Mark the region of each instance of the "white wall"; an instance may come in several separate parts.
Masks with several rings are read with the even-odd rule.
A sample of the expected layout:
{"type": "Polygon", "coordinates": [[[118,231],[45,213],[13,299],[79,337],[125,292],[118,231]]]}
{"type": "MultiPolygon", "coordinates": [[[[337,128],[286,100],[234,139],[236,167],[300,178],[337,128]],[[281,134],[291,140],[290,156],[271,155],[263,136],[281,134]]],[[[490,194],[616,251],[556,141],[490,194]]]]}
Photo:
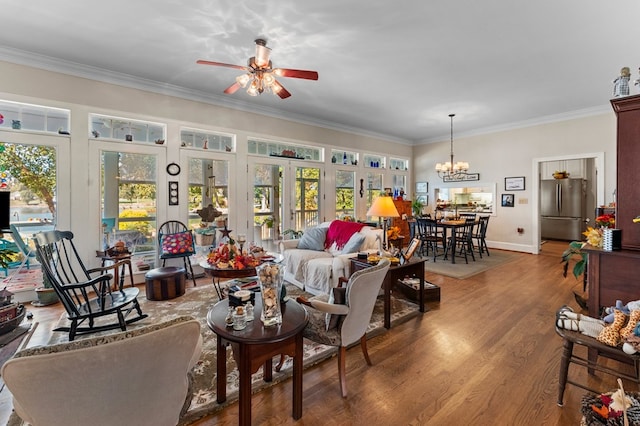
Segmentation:
{"type": "MultiPolygon", "coordinates": [[[[80,236],[79,243],[88,263],[95,263],[95,250],[100,248],[99,172],[95,144],[101,141],[89,138],[88,114],[96,113],[166,123],[168,132],[165,146],[140,146],[141,150],[162,150],[161,160],[180,162],[185,157],[180,150],[180,126],[231,133],[236,135],[237,153],[233,155],[230,182],[230,198],[235,204],[237,214],[230,216],[230,228],[236,230],[248,227],[251,210],[247,198],[250,179],[247,172],[247,138],[251,136],[325,147],[358,151],[410,159],[413,147],[391,141],[318,127],[149,92],[33,68],[0,61],[0,99],[71,109],[71,137],[58,137],[70,152],[64,160],[70,168],[59,172],[70,177],[60,190],[72,196],[67,208],[59,210],[60,224],[80,236]]],[[[166,163],[158,166],[158,222],[170,218],[186,221],[187,208],[184,202],[177,206],[167,206],[165,198],[167,176],[164,172],[166,163]]],[[[7,142],[19,142],[29,138],[28,132],[0,131],[0,140],[7,142]]],[[[326,187],[331,189],[333,169],[330,155],[326,155],[324,168],[327,172],[326,187]]],[[[179,175],[182,195],[186,190],[186,172],[179,175]]],[[[366,171],[361,163],[356,167],[357,179],[364,177],[366,171]]],[[[358,217],[363,219],[366,211],[363,198],[358,208],[358,217]]],[[[326,205],[330,204],[332,191],[327,191],[326,205]]],[[[324,216],[331,220],[331,211],[323,211],[324,216]]],[[[182,171],[188,170],[186,164],[182,164],[182,171]]]]}
{"type": "MultiPolygon", "coordinates": [[[[480,173],[480,182],[496,184],[498,201],[495,216],[491,218],[487,237],[490,246],[512,250],[537,253],[539,244],[538,214],[538,162],[556,159],[603,157],[604,168],[601,164],[598,173],[604,185],[604,199],[597,200],[599,204],[613,202],[612,196],[616,183],[615,163],[616,141],[616,119],[612,109],[611,113],[518,129],[470,137],[457,137],[454,132],[454,152],[456,161],[469,161],[471,173],[480,173]],[[504,177],[525,176],[525,191],[508,191],[515,194],[515,206],[511,208],[501,207],[499,203],[500,195],[505,192],[504,177]],[[519,227],[524,228],[523,235],[516,232],[519,227]]],[[[460,184],[443,184],[435,171],[435,163],[448,161],[451,142],[447,141],[414,147],[414,159],[415,181],[429,181],[429,201],[433,209],[433,187],[460,186],[460,184]]]]}

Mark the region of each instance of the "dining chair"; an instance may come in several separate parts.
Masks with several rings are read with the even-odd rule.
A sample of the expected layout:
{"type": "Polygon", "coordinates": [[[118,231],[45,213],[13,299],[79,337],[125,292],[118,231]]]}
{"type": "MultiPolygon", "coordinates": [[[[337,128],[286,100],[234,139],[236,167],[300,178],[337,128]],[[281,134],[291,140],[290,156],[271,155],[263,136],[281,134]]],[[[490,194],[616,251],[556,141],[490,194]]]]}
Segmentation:
{"type": "Polygon", "coordinates": [[[473,234],[473,229],[475,225],[475,218],[468,218],[464,220],[464,225],[455,229],[456,237],[455,246],[453,246],[453,239],[451,236],[447,238],[447,242],[445,250],[445,258],[450,251],[452,256],[463,255],[467,264],[468,262],[468,255],[471,255],[473,261],[475,261],[472,236],[473,234]]]}
{"type": "Polygon", "coordinates": [[[490,216],[479,216],[478,221],[472,236],[472,240],[476,240],[478,252],[481,259],[484,251],[488,257],[490,255],[486,241],[486,234],[489,220],[490,216]]]}
{"type": "Polygon", "coordinates": [[[420,239],[421,243],[419,250],[420,258],[425,254],[428,258],[430,249],[433,254],[433,260],[435,263],[438,253],[438,249],[440,248],[444,249],[444,240],[442,232],[438,230],[436,221],[431,219],[421,218],[417,218],[418,238],[420,239]]]}

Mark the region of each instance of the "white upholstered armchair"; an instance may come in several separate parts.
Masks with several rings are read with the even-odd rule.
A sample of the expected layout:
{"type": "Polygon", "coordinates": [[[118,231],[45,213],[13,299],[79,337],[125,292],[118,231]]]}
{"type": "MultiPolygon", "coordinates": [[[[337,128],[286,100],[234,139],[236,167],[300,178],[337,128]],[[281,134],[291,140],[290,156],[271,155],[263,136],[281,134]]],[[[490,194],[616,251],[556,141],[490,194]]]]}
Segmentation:
{"type": "Polygon", "coordinates": [[[343,397],[347,397],[345,364],[346,348],[359,340],[363,354],[368,365],[372,365],[367,349],[366,340],[366,331],[372,315],[377,297],[390,264],[388,259],[383,258],[377,265],[354,272],[346,283],[344,294],[344,301],[339,300],[341,296],[339,289],[334,289],[334,294],[316,296],[308,300],[301,297],[297,298],[299,302],[312,307],[309,311],[309,322],[303,333],[304,337],[322,344],[339,347],[338,358],[338,364],[341,393],[343,397]]]}
{"type": "Polygon", "coordinates": [[[109,335],[76,340],[71,342],[22,350],[2,366],[1,375],[12,395],[15,411],[24,421],[34,426],[92,425],[97,426],[128,425],[158,425],[175,426],[190,403],[188,374],[199,358],[202,342],[199,322],[191,317],[181,317],[162,323],[109,335]]]}

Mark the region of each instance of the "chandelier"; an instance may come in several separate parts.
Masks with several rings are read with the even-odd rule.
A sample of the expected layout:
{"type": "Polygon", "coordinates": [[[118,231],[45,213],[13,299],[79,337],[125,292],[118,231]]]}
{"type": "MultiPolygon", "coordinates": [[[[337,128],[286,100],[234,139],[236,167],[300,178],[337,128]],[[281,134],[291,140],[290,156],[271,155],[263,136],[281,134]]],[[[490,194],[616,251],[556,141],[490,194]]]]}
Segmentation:
{"type": "Polygon", "coordinates": [[[449,114],[451,122],[450,151],[450,161],[443,163],[436,163],[436,170],[439,176],[445,181],[452,181],[465,180],[470,163],[461,161],[454,162],[453,135],[453,118],[456,114],[449,114]]]}

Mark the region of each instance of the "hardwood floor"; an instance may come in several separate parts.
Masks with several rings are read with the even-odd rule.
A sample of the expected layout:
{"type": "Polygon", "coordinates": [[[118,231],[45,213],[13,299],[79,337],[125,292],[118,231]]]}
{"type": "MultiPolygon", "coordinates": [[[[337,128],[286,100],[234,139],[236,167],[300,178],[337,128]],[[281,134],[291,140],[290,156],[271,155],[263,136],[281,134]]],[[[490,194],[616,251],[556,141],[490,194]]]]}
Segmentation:
{"type": "MultiPolygon", "coordinates": [[[[540,256],[520,253],[514,261],[464,280],[459,280],[426,272],[427,279],[441,286],[441,303],[429,304],[430,311],[368,341],[368,346],[373,366],[366,365],[359,347],[347,351],[347,384],[349,395],[346,400],[340,396],[336,358],[329,360],[304,371],[303,418],[296,422],[291,417],[291,380],[252,395],[252,412],[254,425],[333,425],[356,424],[383,425],[579,425],[580,399],[585,391],[569,385],[565,393],[565,406],[556,406],[561,341],[554,331],[555,310],[565,303],[578,310],[572,291],[581,292],[582,283],[572,277],[562,278],[560,254],[567,244],[562,242],[544,243],[540,256]]],[[[39,325],[28,346],[45,343],[50,333],[51,322],[59,316],[61,308],[31,308],[39,325]]],[[[197,426],[237,424],[238,406],[233,404],[223,410],[197,422],[197,426]]],[[[615,378],[602,375],[588,377],[582,369],[569,373],[604,391],[615,389],[615,378]]],[[[8,416],[10,406],[4,390],[0,403],[0,423],[8,416]]],[[[625,389],[636,390],[630,383],[625,383],[625,389]]]]}

